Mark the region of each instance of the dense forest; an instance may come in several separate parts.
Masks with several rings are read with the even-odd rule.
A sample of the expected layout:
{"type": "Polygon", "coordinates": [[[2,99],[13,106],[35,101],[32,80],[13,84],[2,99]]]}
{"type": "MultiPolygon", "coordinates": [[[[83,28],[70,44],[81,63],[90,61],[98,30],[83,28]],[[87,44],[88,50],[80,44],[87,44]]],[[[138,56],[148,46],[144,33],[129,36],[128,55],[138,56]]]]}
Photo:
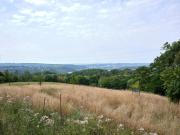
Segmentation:
{"type": "Polygon", "coordinates": [[[82,71],[75,72],[68,74],[59,74],[48,71],[41,72],[35,73],[30,73],[28,70],[23,73],[13,72],[6,71],[0,72],[0,83],[9,82],[9,86],[11,82],[25,82],[36,81],[41,83],[42,81],[49,82],[58,82],[76,84],[88,85],[93,86],[109,88],[114,89],[138,89],[142,91],[150,92],[165,96],[168,96],[171,101],[176,102],[180,102],[180,40],[169,44],[168,42],[163,45],[162,50],[163,51],[159,57],[155,58],[154,62],[147,66],[140,67],[134,70],[130,69],[125,69],[121,70],[117,69],[112,70],[94,69],[80,70],[82,71]]]}

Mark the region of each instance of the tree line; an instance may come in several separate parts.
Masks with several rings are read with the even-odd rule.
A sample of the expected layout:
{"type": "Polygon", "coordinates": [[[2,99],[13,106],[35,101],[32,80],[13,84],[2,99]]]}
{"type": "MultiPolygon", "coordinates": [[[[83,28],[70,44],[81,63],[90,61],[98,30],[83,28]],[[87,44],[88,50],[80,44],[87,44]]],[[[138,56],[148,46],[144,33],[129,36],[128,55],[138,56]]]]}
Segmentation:
{"type": "Polygon", "coordinates": [[[33,81],[41,83],[42,82],[58,82],[74,84],[88,85],[92,86],[103,87],[113,89],[138,89],[142,91],[150,92],[164,96],[168,96],[171,101],[176,102],[180,102],[180,40],[174,42],[170,45],[168,42],[163,45],[161,55],[154,59],[154,62],[147,67],[146,66],[140,67],[135,70],[129,69],[120,70],[116,69],[110,71],[101,69],[89,69],[75,72],[68,74],[69,73],[63,74],[55,73],[47,71],[43,72],[33,73],[26,71],[23,73],[14,72],[14,73],[8,71],[0,72],[0,83],[8,82],[9,84],[12,82],[28,82],[33,81]]]}

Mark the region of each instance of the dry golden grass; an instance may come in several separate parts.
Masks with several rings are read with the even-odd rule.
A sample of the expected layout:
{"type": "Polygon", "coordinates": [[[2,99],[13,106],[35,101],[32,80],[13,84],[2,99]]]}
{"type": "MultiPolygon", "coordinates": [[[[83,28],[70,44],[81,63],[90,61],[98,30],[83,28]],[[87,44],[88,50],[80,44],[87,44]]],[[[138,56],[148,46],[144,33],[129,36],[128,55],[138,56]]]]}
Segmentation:
{"type": "Polygon", "coordinates": [[[157,132],[161,134],[170,135],[180,135],[180,105],[176,104],[170,103],[166,97],[156,95],[147,93],[141,93],[140,96],[137,94],[133,94],[129,91],[121,91],[105,89],[101,88],[91,87],[77,85],[48,83],[45,83],[41,86],[36,84],[23,86],[19,86],[11,85],[13,86],[0,85],[0,96],[6,95],[17,98],[23,98],[27,96],[30,96],[34,106],[40,107],[44,106],[43,105],[44,96],[46,99],[46,106],[54,110],[58,110],[59,106],[59,93],[63,94],[62,95],[62,104],[63,114],[68,114],[72,112],[74,108],[78,107],[92,113],[98,114],[102,114],[113,119],[119,123],[123,123],[127,126],[134,128],[138,128],[142,127],[147,130],[157,132]]]}

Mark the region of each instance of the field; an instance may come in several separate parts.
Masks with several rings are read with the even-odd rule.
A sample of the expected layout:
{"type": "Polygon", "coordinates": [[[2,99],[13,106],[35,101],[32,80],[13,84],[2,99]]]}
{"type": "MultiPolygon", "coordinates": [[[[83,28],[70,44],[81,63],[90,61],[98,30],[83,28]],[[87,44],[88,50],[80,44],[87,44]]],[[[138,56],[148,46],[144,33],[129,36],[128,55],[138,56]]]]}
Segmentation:
{"type": "MultiPolygon", "coordinates": [[[[180,135],[180,105],[176,104],[170,103],[166,97],[164,97],[148,93],[141,92],[141,94],[133,93],[127,90],[120,90],[122,91],[108,89],[84,86],[76,85],[65,84],[55,83],[43,83],[42,86],[35,83],[14,83],[9,86],[5,84],[0,85],[0,101],[1,105],[0,114],[0,130],[7,130],[9,129],[4,129],[2,125],[7,121],[8,114],[10,115],[14,114],[11,109],[7,111],[3,108],[14,108],[21,107],[26,106],[28,105],[23,103],[26,101],[31,104],[29,106],[39,113],[43,117],[45,115],[50,116],[49,113],[57,113],[56,117],[60,116],[63,121],[70,121],[70,128],[68,124],[64,124],[64,135],[69,131],[73,131],[69,134],[114,134],[120,134],[124,135],[133,134],[145,134],[154,135],[158,134],[169,135],[180,135]],[[77,132],[75,127],[78,122],[81,126],[86,123],[86,127],[82,128],[82,131],[77,132]],[[13,101],[14,102],[18,103],[14,106],[12,105],[13,101]],[[83,129],[87,131],[88,132],[83,132],[83,129]],[[7,106],[4,105],[7,103],[7,106]]],[[[49,134],[54,134],[59,130],[55,130],[58,125],[55,125],[53,131],[49,131],[48,135],[49,134]]],[[[40,131],[39,134],[45,134],[43,128],[41,133],[40,131]]],[[[26,117],[27,113],[22,114],[26,117]]],[[[59,125],[62,129],[62,124],[59,125]]],[[[59,121],[62,123],[62,120],[59,121]]]]}

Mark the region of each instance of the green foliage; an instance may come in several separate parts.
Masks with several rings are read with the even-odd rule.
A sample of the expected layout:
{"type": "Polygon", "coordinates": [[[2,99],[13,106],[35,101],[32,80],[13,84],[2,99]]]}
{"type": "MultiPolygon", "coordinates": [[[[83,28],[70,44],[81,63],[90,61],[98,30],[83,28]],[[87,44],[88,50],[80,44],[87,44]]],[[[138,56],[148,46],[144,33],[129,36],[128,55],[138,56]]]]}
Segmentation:
{"type": "Polygon", "coordinates": [[[74,74],[73,76],[70,80],[70,83],[75,84],[79,84],[88,85],[89,83],[89,82],[86,76],[78,75],[75,76],[74,74]]]}
{"type": "Polygon", "coordinates": [[[175,60],[174,61],[175,65],[179,65],[180,67],[180,50],[175,56],[175,60]]]}
{"type": "Polygon", "coordinates": [[[49,82],[57,82],[58,80],[58,76],[55,74],[47,74],[46,76],[45,74],[44,81],[49,82]]]}
{"type": "Polygon", "coordinates": [[[176,102],[180,100],[179,87],[178,79],[176,77],[180,76],[178,70],[180,66],[180,40],[178,41],[171,43],[173,44],[165,43],[163,47],[164,53],[163,53],[158,57],[155,59],[154,63],[152,63],[150,67],[152,71],[152,75],[153,79],[154,79],[152,84],[157,84],[155,91],[155,92],[159,91],[157,92],[163,95],[164,94],[165,94],[172,100],[170,101],[176,102]]]}
{"type": "Polygon", "coordinates": [[[100,76],[94,75],[88,77],[89,85],[93,86],[97,86],[98,85],[99,77],[100,76]]]}
{"type": "Polygon", "coordinates": [[[136,79],[130,78],[132,79],[128,80],[127,84],[129,89],[139,89],[139,81],[136,79]]]}
{"type": "Polygon", "coordinates": [[[170,67],[166,69],[161,73],[161,77],[164,82],[164,86],[166,90],[167,95],[171,100],[171,101],[175,102],[179,102],[180,100],[180,67],[178,66],[174,67],[170,67]]]}
{"type": "Polygon", "coordinates": [[[81,75],[85,76],[83,75],[90,76],[96,75],[99,76],[103,76],[101,75],[105,76],[103,75],[108,75],[108,74],[107,70],[99,69],[86,69],[88,70],[83,70],[72,73],[74,75],[81,75]]]}
{"type": "Polygon", "coordinates": [[[165,52],[160,55],[162,56],[157,57],[154,62],[154,63],[151,64],[152,67],[157,68],[159,68],[157,69],[161,71],[163,70],[167,67],[174,65],[179,61],[180,44],[180,39],[179,41],[174,42],[171,44],[168,43],[164,44],[163,49],[164,51],[165,52]]]}
{"type": "Polygon", "coordinates": [[[31,80],[32,80],[32,76],[30,72],[29,71],[25,71],[22,77],[22,80],[28,82],[31,80]]]}
{"type": "Polygon", "coordinates": [[[99,82],[99,86],[107,88],[120,89],[126,89],[127,87],[127,82],[128,78],[121,76],[113,76],[109,77],[104,77],[100,78],[99,82]]]}
{"type": "Polygon", "coordinates": [[[149,79],[150,71],[148,67],[141,67],[137,69],[135,73],[135,76],[139,83],[139,86],[140,90],[144,91],[148,91],[148,87],[147,86],[149,85],[147,85],[149,81],[149,79]]]}
{"type": "Polygon", "coordinates": [[[3,73],[1,71],[0,74],[0,83],[4,83],[5,82],[5,78],[3,73]]]}

